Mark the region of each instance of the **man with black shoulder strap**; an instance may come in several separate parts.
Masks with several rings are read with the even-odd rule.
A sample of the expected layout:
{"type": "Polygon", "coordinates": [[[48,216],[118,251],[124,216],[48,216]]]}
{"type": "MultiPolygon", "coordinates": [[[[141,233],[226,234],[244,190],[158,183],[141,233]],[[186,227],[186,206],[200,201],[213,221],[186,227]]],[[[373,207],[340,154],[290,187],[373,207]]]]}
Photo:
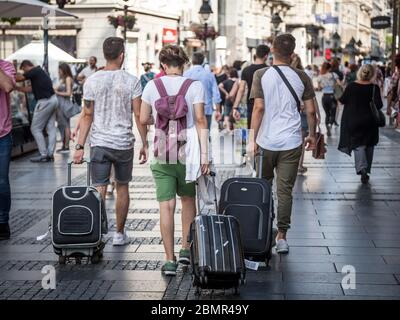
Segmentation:
{"type": "Polygon", "coordinates": [[[292,206],[292,190],[296,180],[299,162],[302,151],[302,140],[300,110],[300,100],[302,100],[305,106],[309,128],[309,135],[306,139],[306,150],[311,150],[315,148],[316,142],[315,136],[317,119],[315,106],[313,101],[315,94],[311,80],[305,72],[290,67],[290,60],[296,45],[294,36],[288,34],[282,34],[275,38],[271,49],[274,59],[272,67],[258,70],[254,75],[250,98],[254,100],[254,107],[252,116],[250,138],[248,149],[250,154],[256,153],[261,149],[263,153],[262,177],[272,182],[275,168],[276,175],[278,206],[277,220],[278,234],[276,240],[276,253],[289,253],[289,248],[286,238],[287,231],[290,227],[292,206]]]}

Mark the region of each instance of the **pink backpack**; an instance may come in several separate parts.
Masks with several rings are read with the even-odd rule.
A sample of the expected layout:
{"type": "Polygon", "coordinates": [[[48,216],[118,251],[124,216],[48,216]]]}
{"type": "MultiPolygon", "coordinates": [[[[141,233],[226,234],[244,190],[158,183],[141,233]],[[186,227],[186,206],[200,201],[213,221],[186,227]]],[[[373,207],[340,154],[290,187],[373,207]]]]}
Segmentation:
{"type": "Polygon", "coordinates": [[[179,150],[186,142],[186,137],[185,133],[187,126],[186,118],[188,111],[188,106],[185,99],[186,94],[190,86],[194,81],[187,78],[182,85],[177,95],[170,96],[168,95],[162,80],[160,78],[154,80],[157,89],[160,97],[155,103],[155,108],[157,112],[157,116],[155,126],[156,129],[154,141],[154,156],[169,163],[177,163],[179,150]]]}

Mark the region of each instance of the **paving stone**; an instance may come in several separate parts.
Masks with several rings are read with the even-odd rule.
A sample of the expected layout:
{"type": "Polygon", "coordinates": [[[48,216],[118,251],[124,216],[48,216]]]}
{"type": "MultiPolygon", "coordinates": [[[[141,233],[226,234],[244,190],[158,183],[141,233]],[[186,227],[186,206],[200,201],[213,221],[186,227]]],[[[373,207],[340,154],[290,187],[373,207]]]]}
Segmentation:
{"type": "Polygon", "coordinates": [[[329,252],[332,254],[354,255],[400,255],[400,249],[398,248],[366,248],[346,247],[329,247],[329,252]]]}
{"type": "Polygon", "coordinates": [[[313,262],[332,263],[338,262],[343,263],[349,264],[356,263],[380,263],[385,264],[385,260],[380,256],[376,255],[377,256],[347,255],[326,255],[298,254],[294,254],[290,253],[289,255],[281,255],[281,262],[302,262],[309,263],[313,262]]]}
{"type": "MultiPolygon", "coordinates": [[[[317,272],[313,273],[289,272],[283,272],[283,282],[295,282],[318,283],[336,283],[341,284],[345,274],[339,273],[327,273],[317,272]]],[[[395,277],[391,274],[365,274],[357,272],[356,275],[356,284],[385,284],[396,285],[397,283],[395,277]]]]}
{"type": "Polygon", "coordinates": [[[111,286],[110,292],[149,292],[147,291],[154,292],[164,292],[168,285],[169,279],[164,279],[159,281],[143,281],[139,280],[131,281],[116,281],[112,287],[111,286]]]}
{"type": "MultiPolygon", "coordinates": [[[[400,265],[386,265],[378,264],[366,263],[364,264],[356,263],[351,265],[355,268],[356,272],[365,273],[386,274],[394,274],[400,271],[400,265]]],[[[338,271],[343,269],[344,264],[340,263],[339,263],[335,263],[335,265],[338,271]]]]}
{"type": "Polygon", "coordinates": [[[274,270],[284,272],[298,271],[299,272],[336,272],[336,271],[335,267],[333,263],[290,263],[282,262],[272,267],[273,269],[274,270]]]}
{"type": "Polygon", "coordinates": [[[352,289],[344,290],[345,295],[351,296],[355,295],[356,296],[373,296],[386,297],[384,296],[391,297],[400,297],[400,285],[373,285],[361,284],[357,284],[355,289],[352,289]]]}
{"type": "Polygon", "coordinates": [[[304,283],[288,282],[284,282],[284,290],[285,294],[310,294],[333,295],[342,296],[343,292],[340,285],[338,284],[316,283],[304,283]]]}
{"type": "Polygon", "coordinates": [[[104,300],[161,300],[163,296],[163,293],[155,292],[120,292],[116,293],[108,293],[104,298],[104,300]]]}

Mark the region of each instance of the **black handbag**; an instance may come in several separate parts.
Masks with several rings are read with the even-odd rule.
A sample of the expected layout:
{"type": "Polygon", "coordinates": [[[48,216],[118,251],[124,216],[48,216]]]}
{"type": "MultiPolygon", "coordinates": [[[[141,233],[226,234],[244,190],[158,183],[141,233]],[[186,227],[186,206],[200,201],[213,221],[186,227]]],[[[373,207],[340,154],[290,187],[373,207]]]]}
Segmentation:
{"type": "Polygon", "coordinates": [[[385,127],[386,123],[386,119],[385,116],[381,110],[376,107],[374,99],[375,97],[375,83],[373,86],[373,90],[372,99],[370,103],[370,106],[371,112],[375,122],[378,126],[379,127],[385,127]]]}

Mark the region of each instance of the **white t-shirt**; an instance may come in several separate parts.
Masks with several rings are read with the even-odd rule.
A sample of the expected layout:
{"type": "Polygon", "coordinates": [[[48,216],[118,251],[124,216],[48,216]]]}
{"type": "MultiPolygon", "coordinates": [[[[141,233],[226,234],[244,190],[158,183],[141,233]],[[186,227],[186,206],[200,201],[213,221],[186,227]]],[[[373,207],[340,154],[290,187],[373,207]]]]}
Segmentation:
{"type": "Polygon", "coordinates": [[[84,100],[94,101],[94,116],[90,138],[90,143],[92,147],[96,146],[105,147],[117,150],[128,150],[133,148],[134,142],[132,101],[141,95],[141,85],[138,78],[122,70],[108,71],[102,70],[97,72],[88,78],[84,85],[84,100]]]}
{"type": "MultiPolygon", "coordinates": [[[[205,102],[205,94],[204,89],[200,81],[194,81],[190,86],[185,96],[186,102],[188,106],[187,123],[187,128],[193,127],[194,123],[194,104],[199,104],[205,102]]],[[[157,112],[155,108],[155,103],[160,97],[155,84],[153,80],[148,83],[143,91],[141,100],[152,106],[152,113],[155,119],[157,112]]],[[[162,80],[166,90],[167,94],[171,96],[178,94],[178,93],[184,81],[189,78],[178,76],[180,77],[170,76],[164,76],[160,78],[162,80]]]]}
{"type": "MultiPolygon", "coordinates": [[[[296,101],[278,73],[274,68],[269,68],[264,74],[261,79],[261,84],[263,92],[265,105],[265,110],[264,114],[256,141],[258,145],[267,150],[276,151],[283,151],[295,149],[302,144],[301,119],[297,106],[296,101]]],[[[299,75],[299,71],[294,70],[288,66],[278,66],[282,71],[295,91],[300,101],[303,100],[304,93],[306,89],[304,83],[299,75]]]]}
{"type": "Polygon", "coordinates": [[[96,68],[93,68],[93,70],[90,66],[86,66],[79,74],[79,76],[84,76],[85,78],[85,80],[90,76],[94,74],[96,72],[96,68]]]}

